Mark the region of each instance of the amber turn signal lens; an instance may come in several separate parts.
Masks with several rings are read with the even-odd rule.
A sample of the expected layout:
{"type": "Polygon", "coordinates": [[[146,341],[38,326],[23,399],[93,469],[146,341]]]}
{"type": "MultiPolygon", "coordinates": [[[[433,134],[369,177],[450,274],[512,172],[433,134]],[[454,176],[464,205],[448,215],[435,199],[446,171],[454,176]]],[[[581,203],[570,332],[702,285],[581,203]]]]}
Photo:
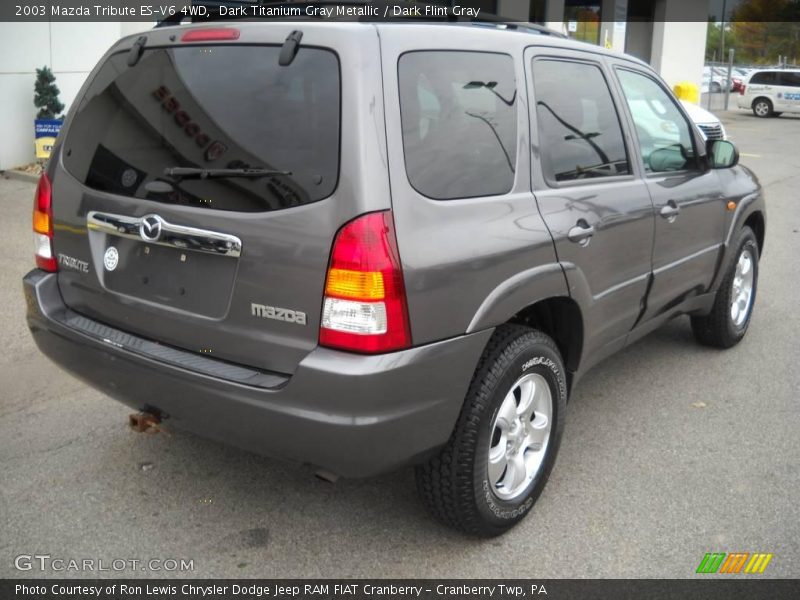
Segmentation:
{"type": "Polygon", "coordinates": [[[51,232],[50,225],[50,219],[48,213],[37,210],[34,210],[33,215],[33,230],[38,233],[48,234],[51,232]]]}
{"type": "Polygon", "coordinates": [[[329,272],[325,291],[326,295],[342,298],[350,298],[364,300],[379,300],[385,297],[383,276],[381,272],[366,272],[335,268],[331,268],[329,272]]]}

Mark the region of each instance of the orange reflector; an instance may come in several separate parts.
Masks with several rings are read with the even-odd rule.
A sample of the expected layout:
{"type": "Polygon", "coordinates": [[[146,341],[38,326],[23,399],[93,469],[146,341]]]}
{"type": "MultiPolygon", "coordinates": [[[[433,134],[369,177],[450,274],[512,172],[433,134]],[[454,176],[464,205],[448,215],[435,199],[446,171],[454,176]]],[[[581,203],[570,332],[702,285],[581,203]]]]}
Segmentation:
{"type": "Polygon", "coordinates": [[[364,300],[379,300],[384,299],[385,293],[383,276],[381,272],[365,272],[333,268],[329,270],[326,286],[325,295],[364,300]]]}
{"type": "Polygon", "coordinates": [[[48,214],[44,212],[38,210],[34,210],[33,215],[33,230],[38,233],[47,234],[51,234],[50,223],[50,218],[48,214]]]}
{"type": "Polygon", "coordinates": [[[734,201],[729,201],[727,204],[727,208],[729,211],[733,211],[735,210],[737,205],[736,204],[734,201]]]}

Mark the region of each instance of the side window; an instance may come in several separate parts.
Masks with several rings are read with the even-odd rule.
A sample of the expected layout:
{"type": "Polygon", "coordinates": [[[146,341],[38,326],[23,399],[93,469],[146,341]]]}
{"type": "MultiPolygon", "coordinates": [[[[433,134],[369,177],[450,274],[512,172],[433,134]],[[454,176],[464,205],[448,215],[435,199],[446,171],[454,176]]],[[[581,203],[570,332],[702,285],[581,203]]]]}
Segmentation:
{"type": "Polygon", "coordinates": [[[544,174],[549,181],[560,182],[631,174],[620,121],[605,78],[597,65],[563,60],[547,59],[535,59],[533,63],[533,75],[536,100],[536,113],[540,136],[544,174]]]}
{"type": "Polygon", "coordinates": [[[800,73],[794,72],[783,72],[779,74],[779,85],[790,87],[796,87],[800,88],[800,73]]]}
{"type": "Polygon", "coordinates": [[[750,84],[768,85],[772,85],[776,84],[776,72],[757,72],[752,76],[750,80],[750,84]]]}
{"type": "Polygon", "coordinates": [[[697,167],[697,163],[691,127],[676,105],[672,97],[651,77],[627,70],[619,69],[617,73],[633,118],[646,171],[655,173],[693,169],[697,167]]]}
{"type": "Polygon", "coordinates": [[[512,189],[516,165],[517,139],[517,93],[513,61],[510,56],[502,54],[449,51],[418,51],[404,54],[400,57],[398,70],[403,141],[407,174],[411,185],[423,195],[441,200],[505,194],[512,189]]]}

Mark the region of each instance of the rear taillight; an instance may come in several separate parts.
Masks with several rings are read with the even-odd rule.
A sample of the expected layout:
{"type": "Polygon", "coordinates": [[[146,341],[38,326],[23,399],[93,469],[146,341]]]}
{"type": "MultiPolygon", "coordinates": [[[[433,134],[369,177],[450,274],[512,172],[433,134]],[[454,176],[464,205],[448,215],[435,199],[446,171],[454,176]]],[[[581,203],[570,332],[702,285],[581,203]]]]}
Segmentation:
{"type": "Polygon", "coordinates": [[[742,84],[740,88],[740,95],[745,95],[746,88],[746,84],[742,84]]]}
{"type": "Polygon", "coordinates": [[[54,255],[52,246],[53,230],[52,201],[52,189],[50,181],[46,174],[42,174],[39,180],[35,195],[33,211],[33,227],[36,265],[41,269],[52,272],[58,271],[57,262],[54,255]]]}
{"type": "Polygon", "coordinates": [[[365,214],[346,224],[338,233],[334,242],[327,274],[322,319],[320,329],[320,345],[359,353],[382,353],[410,347],[411,339],[405,290],[392,215],[390,211],[365,214]]]}

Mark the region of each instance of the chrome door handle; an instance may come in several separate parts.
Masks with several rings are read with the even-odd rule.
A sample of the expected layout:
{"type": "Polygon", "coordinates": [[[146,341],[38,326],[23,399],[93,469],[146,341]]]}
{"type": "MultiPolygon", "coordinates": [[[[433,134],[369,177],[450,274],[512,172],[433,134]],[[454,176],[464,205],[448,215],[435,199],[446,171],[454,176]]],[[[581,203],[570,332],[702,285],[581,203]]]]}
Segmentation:
{"type": "Polygon", "coordinates": [[[674,221],[680,212],[680,208],[674,200],[670,200],[666,205],[661,208],[660,213],[661,216],[669,221],[670,223],[674,221]]]}
{"type": "Polygon", "coordinates": [[[577,222],[576,226],[572,227],[569,231],[567,237],[572,242],[586,246],[595,232],[595,228],[587,223],[583,218],[577,222]]]}

